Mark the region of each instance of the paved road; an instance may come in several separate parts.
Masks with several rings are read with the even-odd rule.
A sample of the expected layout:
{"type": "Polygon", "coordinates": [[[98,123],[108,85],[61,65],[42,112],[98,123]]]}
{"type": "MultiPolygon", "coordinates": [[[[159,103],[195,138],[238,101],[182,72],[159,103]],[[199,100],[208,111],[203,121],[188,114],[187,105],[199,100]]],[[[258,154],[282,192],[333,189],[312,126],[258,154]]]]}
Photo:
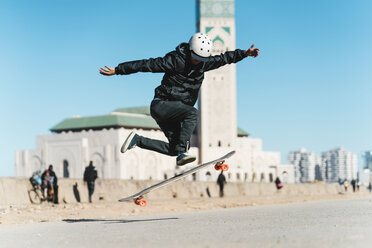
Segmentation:
{"type": "Polygon", "coordinates": [[[111,219],[81,219],[65,220],[61,222],[0,226],[0,247],[38,247],[56,248],[61,247],[161,247],[349,247],[371,247],[372,241],[372,197],[362,199],[335,200],[301,203],[260,206],[187,213],[172,213],[153,216],[132,216],[127,218],[111,219]]]}

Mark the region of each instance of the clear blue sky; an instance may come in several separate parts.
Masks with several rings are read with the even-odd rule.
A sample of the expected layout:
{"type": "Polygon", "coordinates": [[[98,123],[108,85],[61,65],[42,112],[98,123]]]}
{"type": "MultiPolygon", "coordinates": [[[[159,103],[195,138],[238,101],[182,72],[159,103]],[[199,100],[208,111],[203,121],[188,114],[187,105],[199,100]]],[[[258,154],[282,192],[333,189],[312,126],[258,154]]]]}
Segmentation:
{"type": "MultiPolygon", "coordinates": [[[[0,5],[0,104],[1,128],[0,151],[1,159],[0,176],[14,176],[14,150],[35,149],[35,136],[48,132],[51,127],[65,118],[75,115],[84,116],[106,114],[119,107],[148,105],[153,97],[154,88],[159,85],[162,75],[147,73],[124,76],[104,77],[98,74],[98,68],[105,65],[114,66],[123,61],[161,56],[189,38],[195,31],[195,0],[125,1],[25,1],[1,0],[0,5]]],[[[237,64],[238,124],[252,136],[262,138],[265,150],[280,151],[284,164],[289,151],[304,147],[317,153],[341,146],[360,155],[363,150],[372,149],[372,96],[372,0],[315,0],[309,1],[287,0],[235,0],[235,10],[238,48],[246,49],[253,43],[262,50],[258,59],[247,59],[237,64]]]]}

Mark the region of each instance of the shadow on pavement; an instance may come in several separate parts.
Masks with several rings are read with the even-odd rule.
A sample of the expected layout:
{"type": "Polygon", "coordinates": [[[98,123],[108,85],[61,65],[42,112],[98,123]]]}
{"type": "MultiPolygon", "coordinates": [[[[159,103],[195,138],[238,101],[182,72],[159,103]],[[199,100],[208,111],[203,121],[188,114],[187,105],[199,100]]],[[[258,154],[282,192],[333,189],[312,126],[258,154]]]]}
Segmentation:
{"type": "Polygon", "coordinates": [[[106,224],[125,223],[142,222],[159,221],[172,220],[176,220],[180,218],[176,218],[172,217],[174,218],[168,218],[150,219],[145,219],[129,220],[111,219],[63,219],[62,221],[69,223],[73,223],[90,222],[105,222],[106,224]]]}

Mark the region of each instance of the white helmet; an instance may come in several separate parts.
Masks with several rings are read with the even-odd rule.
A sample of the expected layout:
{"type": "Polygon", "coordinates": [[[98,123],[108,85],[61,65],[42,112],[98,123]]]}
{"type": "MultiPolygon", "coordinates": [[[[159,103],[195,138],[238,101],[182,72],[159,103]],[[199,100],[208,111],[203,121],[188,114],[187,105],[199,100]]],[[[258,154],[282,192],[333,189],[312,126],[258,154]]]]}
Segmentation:
{"type": "Polygon", "coordinates": [[[211,40],[206,34],[200,33],[195,33],[190,39],[189,43],[191,54],[193,58],[202,61],[207,61],[209,56],[211,56],[212,48],[213,45],[211,40]]]}

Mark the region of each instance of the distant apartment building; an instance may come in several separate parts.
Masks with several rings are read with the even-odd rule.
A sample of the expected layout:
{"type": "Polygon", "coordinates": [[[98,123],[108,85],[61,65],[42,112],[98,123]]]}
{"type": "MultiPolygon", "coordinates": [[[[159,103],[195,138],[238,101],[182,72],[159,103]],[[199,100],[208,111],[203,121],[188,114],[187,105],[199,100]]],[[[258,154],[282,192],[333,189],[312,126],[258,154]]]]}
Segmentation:
{"type": "Polygon", "coordinates": [[[320,181],[324,180],[324,170],[321,169],[321,159],[313,152],[308,152],[303,148],[298,151],[292,151],[288,156],[288,163],[292,165],[294,169],[294,178],[296,183],[312,182],[316,180],[320,181]]]}
{"type": "Polygon", "coordinates": [[[366,151],[363,153],[364,163],[364,169],[370,169],[368,170],[372,171],[372,150],[368,151],[366,151]]]}
{"type": "Polygon", "coordinates": [[[322,165],[325,170],[325,177],[327,182],[337,182],[339,178],[343,180],[345,179],[349,180],[356,179],[358,170],[357,159],[357,155],[354,153],[347,150],[343,148],[338,148],[322,153],[322,165]]]}
{"type": "Polygon", "coordinates": [[[358,174],[359,180],[359,182],[363,185],[367,185],[365,186],[369,185],[370,182],[372,182],[372,175],[370,169],[363,169],[361,172],[360,170],[358,174]]]}
{"type": "Polygon", "coordinates": [[[368,185],[371,181],[372,183],[372,150],[368,150],[370,151],[365,151],[362,155],[362,156],[364,160],[364,165],[363,163],[364,170],[359,173],[359,181],[364,184],[368,185]]]}

